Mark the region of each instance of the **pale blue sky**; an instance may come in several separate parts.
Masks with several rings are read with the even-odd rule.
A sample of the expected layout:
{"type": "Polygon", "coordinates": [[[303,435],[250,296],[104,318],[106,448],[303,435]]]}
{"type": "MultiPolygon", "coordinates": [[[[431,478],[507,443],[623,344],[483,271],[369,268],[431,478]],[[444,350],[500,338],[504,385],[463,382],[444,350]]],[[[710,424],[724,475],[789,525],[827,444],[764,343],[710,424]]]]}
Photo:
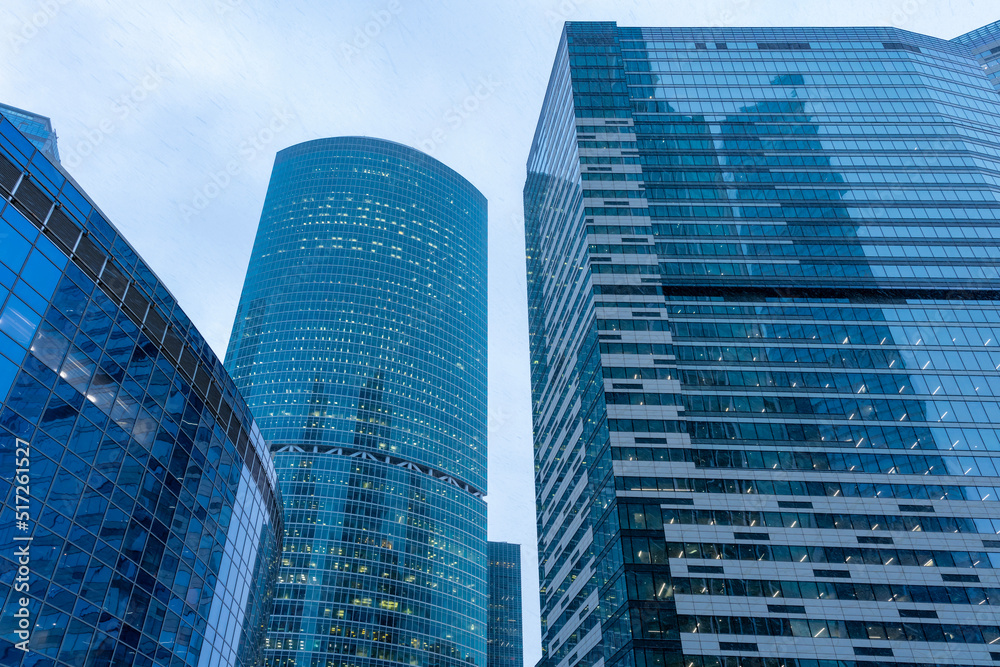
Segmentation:
{"type": "Polygon", "coordinates": [[[358,134],[386,138],[425,150],[469,179],[490,201],[490,538],[523,544],[526,666],[540,657],[521,192],[526,160],[563,20],[617,20],[620,25],[702,26],[893,25],[947,39],[1000,18],[995,0],[700,0],[696,2],[577,0],[479,2],[384,0],[327,3],[256,0],[3,0],[0,13],[0,101],[52,117],[64,163],[167,285],[219,355],[224,354],[275,151],[318,137],[358,134]]]}

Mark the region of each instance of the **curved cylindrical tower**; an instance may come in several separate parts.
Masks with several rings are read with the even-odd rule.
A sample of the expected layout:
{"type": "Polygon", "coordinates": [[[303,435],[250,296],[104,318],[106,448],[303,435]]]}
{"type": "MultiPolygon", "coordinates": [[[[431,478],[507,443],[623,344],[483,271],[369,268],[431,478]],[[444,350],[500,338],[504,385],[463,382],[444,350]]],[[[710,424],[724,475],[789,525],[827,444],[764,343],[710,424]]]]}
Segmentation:
{"type": "Polygon", "coordinates": [[[358,136],[310,141],[278,152],[225,362],[272,447],[285,505],[286,543],[267,651],[269,665],[342,664],[337,656],[351,656],[351,665],[485,665],[486,545],[486,295],[487,219],[485,198],[460,175],[419,151],[388,141],[358,136]]]}

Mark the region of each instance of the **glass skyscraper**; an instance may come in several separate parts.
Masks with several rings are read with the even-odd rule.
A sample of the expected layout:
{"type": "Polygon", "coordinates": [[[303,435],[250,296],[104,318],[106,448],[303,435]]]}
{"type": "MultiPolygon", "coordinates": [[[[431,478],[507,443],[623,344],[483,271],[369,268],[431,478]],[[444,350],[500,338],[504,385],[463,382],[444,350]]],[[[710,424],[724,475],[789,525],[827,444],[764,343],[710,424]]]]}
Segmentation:
{"type": "Polygon", "coordinates": [[[981,60],[991,26],[952,42],[890,28],[624,28],[612,23],[568,23],[559,46],[527,166],[525,209],[544,666],[685,667],[829,667],[990,665],[1000,659],[1000,298],[1000,98],[981,60]]]}
{"type": "Polygon", "coordinates": [[[523,642],[520,544],[489,541],[488,546],[488,596],[487,667],[523,667],[523,642]]]}
{"type": "Polygon", "coordinates": [[[955,38],[951,41],[962,44],[970,48],[973,54],[980,62],[986,74],[992,81],[994,86],[1000,90],[1000,20],[992,23],[955,38]]]}
{"type": "Polygon", "coordinates": [[[57,136],[48,117],[43,116],[15,107],[0,103],[0,112],[36,147],[56,162],[60,160],[58,151],[57,136]]]}
{"type": "Polygon", "coordinates": [[[337,667],[486,665],[486,320],[487,214],[485,198],[461,176],[425,154],[392,142],[362,136],[307,141],[277,154],[225,362],[272,448],[285,505],[286,538],[265,662],[272,667],[337,667]]]}
{"type": "Polygon", "coordinates": [[[7,666],[252,666],[260,663],[281,548],[282,518],[271,457],[246,405],[219,361],[164,286],[93,203],[54,162],[6,119],[0,116],[0,494],[0,664],[7,666]]]}

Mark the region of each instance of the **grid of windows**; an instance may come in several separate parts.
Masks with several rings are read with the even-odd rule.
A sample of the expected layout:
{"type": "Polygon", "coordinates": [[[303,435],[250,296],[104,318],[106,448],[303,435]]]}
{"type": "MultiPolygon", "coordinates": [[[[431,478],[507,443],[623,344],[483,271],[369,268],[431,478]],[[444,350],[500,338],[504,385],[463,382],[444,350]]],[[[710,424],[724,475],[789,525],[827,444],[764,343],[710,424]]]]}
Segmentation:
{"type": "Polygon", "coordinates": [[[503,542],[491,542],[488,546],[489,588],[487,648],[488,652],[487,667],[523,667],[523,631],[522,622],[520,545],[503,542]]]}
{"type": "Polygon", "coordinates": [[[1000,585],[1000,543],[993,505],[999,470],[1000,314],[1000,99],[979,62],[996,23],[951,42],[888,28],[619,28],[613,23],[569,23],[560,44],[529,160],[525,199],[544,665],[770,666],[847,667],[876,656],[886,665],[992,665],[999,618],[986,591],[1000,585]]]}
{"type": "Polygon", "coordinates": [[[1000,90],[1000,21],[997,21],[955,38],[951,41],[968,46],[998,90],[1000,90]]]}
{"type": "Polygon", "coordinates": [[[140,259],[54,164],[3,118],[0,124],[0,425],[0,538],[13,545],[18,537],[31,537],[26,591],[14,577],[22,563],[13,548],[0,555],[2,614],[0,618],[0,660],[9,665],[134,665],[258,664],[262,651],[264,622],[269,614],[280,552],[281,518],[270,460],[258,456],[265,446],[254,424],[234,412],[240,402],[216,357],[204,346],[198,356],[188,353],[202,339],[157,280],[143,267],[143,288],[136,287],[140,259]],[[14,645],[22,598],[26,599],[30,623],[27,653],[14,645]],[[28,521],[22,525],[14,519],[24,509],[21,473],[29,480],[28,521]],[[140,292],[156,294],[155,306],[140,292]]]}
{"type": "Polygon", "coordinates": [[[58,150],[57,137],[49,118],[4,104],[0,103],[0,112],[38,149],[57,162],[60,160],[58,150]]]}
{"type": "Polygon", "coordinates": [[[265,660],[272,667],[411,664],[486,665],[485,399],[486,395],[486,203],[482,195],[458,174],[418,151],[387,141],[358,136],[310,141],[278,152],[227,355],[227,365],[274,451],[285,508],[284,552],[265,660]]]}

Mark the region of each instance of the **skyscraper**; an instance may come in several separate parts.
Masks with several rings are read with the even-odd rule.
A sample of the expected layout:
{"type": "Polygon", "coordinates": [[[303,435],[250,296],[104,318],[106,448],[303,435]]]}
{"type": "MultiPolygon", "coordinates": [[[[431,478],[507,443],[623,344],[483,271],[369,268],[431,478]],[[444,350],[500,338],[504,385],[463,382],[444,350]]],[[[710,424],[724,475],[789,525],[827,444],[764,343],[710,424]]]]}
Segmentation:
{"type": "Polygon", "coordinates": [[[0,605],[0,664],[25,666],[220,665],[247,667],[259,664],[281,549],[282,519],[271,458],[245,404],[221,364],[161,282],[87,196],[4,116],[0,118],[0,495],[0,605]]]}
{"type": "Polygon", "coordinates": [[[525,208],[544,666],[729,667],[860,667],[870,665],[986,665],[1000,659],[1000,429],[1000,203],[1000,98],[969,46],[890,28],[619,28],[615,23],[568,23],[562,35],[527,166],[525,208]]]}
{"type": "Polygon", "coordinates": [[[992,81],[994,86],[1000,90],[1000,20],[969,32],[953,39],[952,41],[969,47],[974,55],[980,62],[986,74],[992,81]]]}
{"type": "Polygon", "coordinates": [[[523,636],[522,617],[520,544],[489,541],[488,546],[488,577],[489,599],[488,604],[487,667],[523,667],[523,636]]]}
{"type": "Polygon", "coordinates": [[[48,157],[56,162],[60,161],[57,143],[57,136],[48,117],[43,116],[15,107],[0,103],[0,111],[31,143],[48,157]]]}
{"type": "Polygon", "coordinates": [[[270,666],[486,665],[486,297],[487,235],[485,198],[461,176],[423,153],[389,141],[362,137],[344,137],[305,142],[277,154],[227,356],[227,365],[271,445],[285,504],[286,538],[266,661],[270,666]]]}

